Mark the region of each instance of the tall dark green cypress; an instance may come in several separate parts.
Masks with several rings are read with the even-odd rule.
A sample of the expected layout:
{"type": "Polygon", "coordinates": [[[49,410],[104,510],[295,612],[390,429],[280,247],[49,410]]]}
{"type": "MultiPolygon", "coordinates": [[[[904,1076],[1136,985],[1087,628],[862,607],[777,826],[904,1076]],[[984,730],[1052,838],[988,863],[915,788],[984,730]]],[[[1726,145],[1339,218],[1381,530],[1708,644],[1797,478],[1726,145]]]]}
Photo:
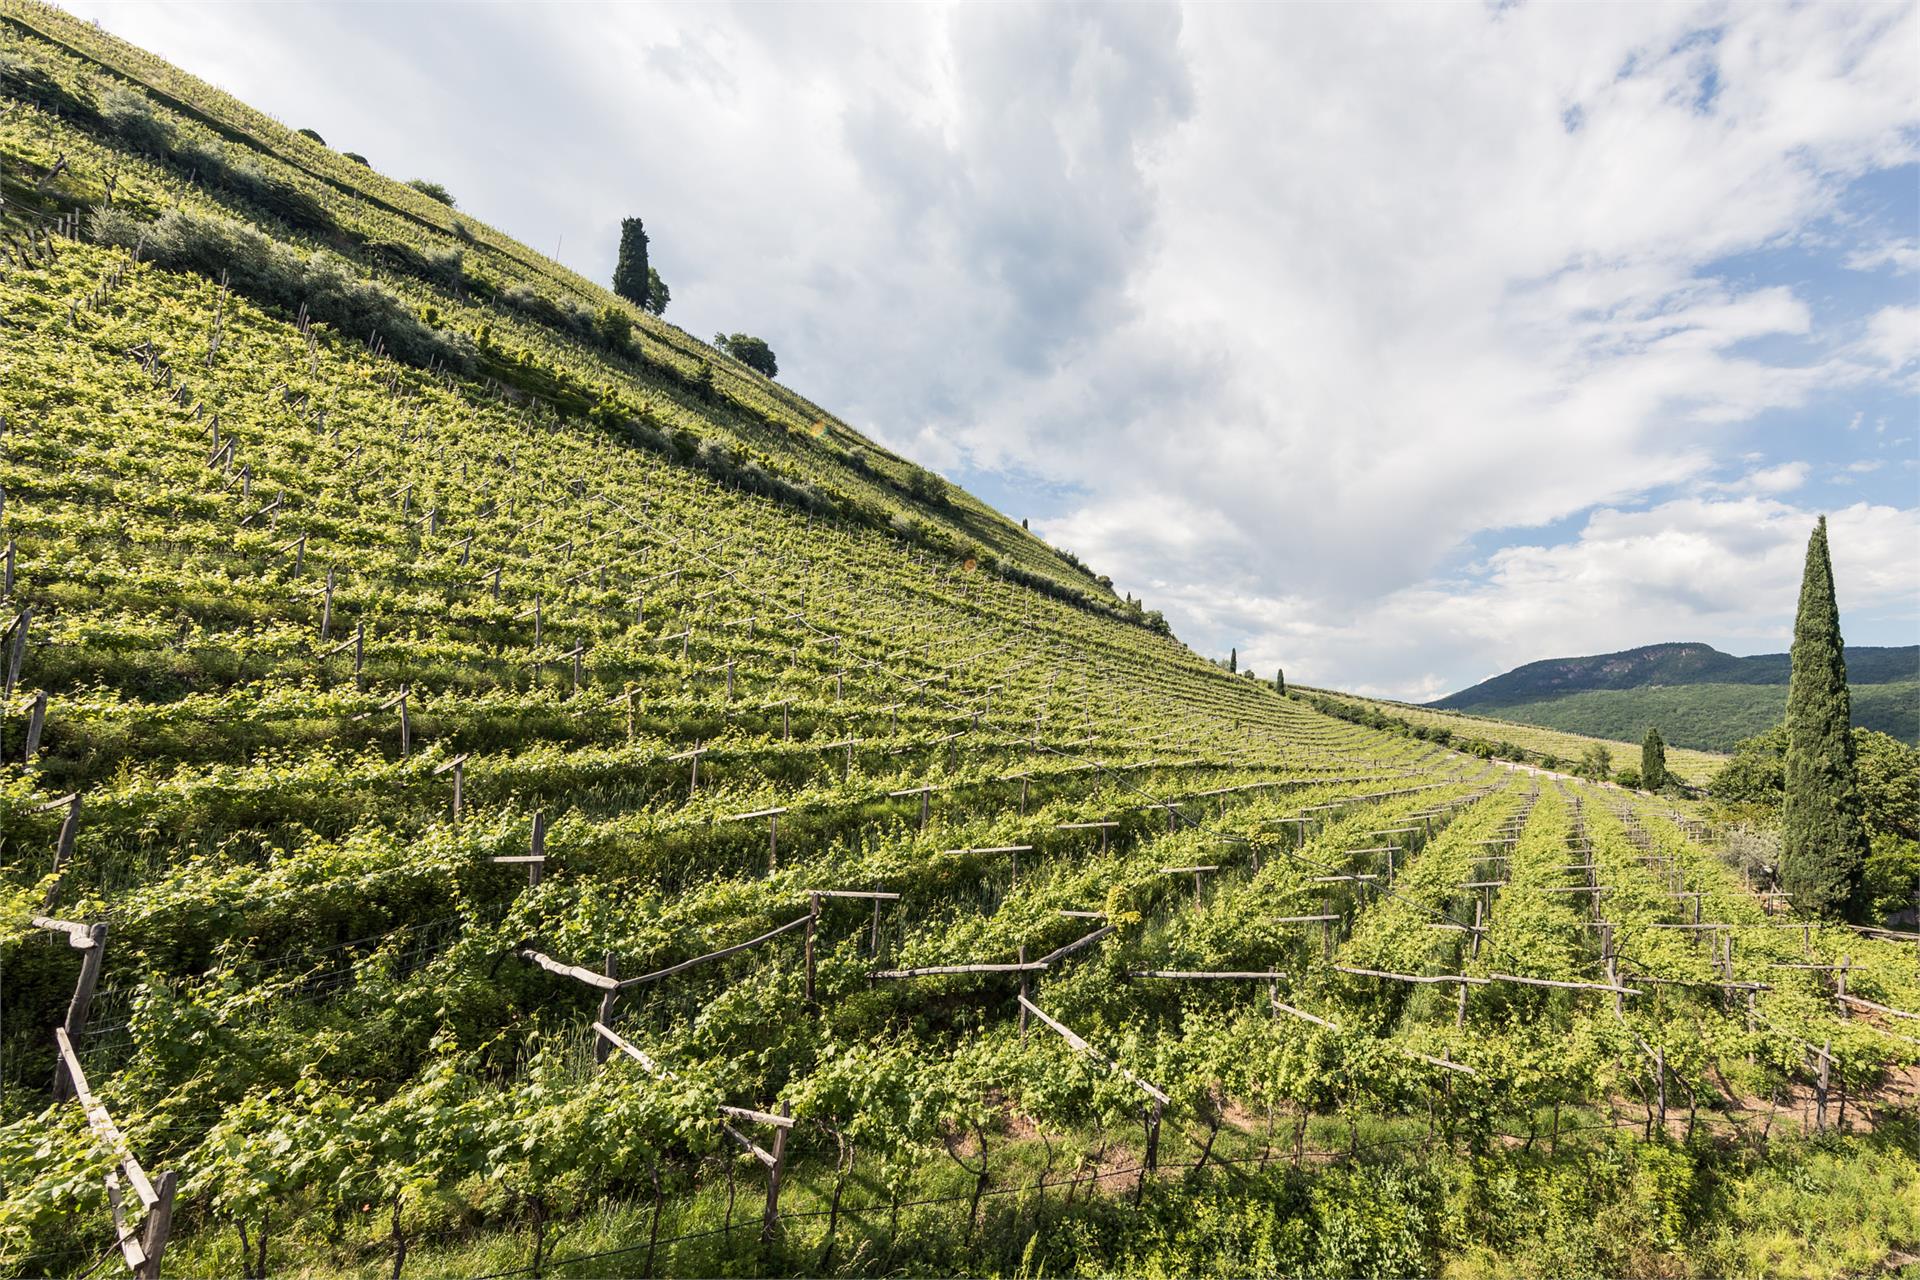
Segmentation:
{"type": "Polygon", "coordinates": [[[1845,911],[1858,888],[1867,850],[1850,723],[1850,701],[1825,522],[1821,516],[1808,544],[1791,654],[1780,881],[1795,908],[1808,915],[1835,916],[1845,911]]]}
{"type": "Polygon", "coordinates": [[[1275,688],[1277,693],[1285,696],[1286,688],[1283,669],[1276,668],[1275,688]]]}
{"type": "Polygon", "coordinates": [[[612,284],[613,292],[646,310],[651,306],[650,280],[648,258],[648,240],[641,219],[630,217],[622,219],[620,244],[612,284]]]}
{"type": "Polygon", "coordinates": [[[1230,650],[1230,655],[1228,667],[1228,671],[1237,673],[1237,646],[1230,650]]]}
{"type": "Polygon", "coordinates": [[[1643,789],[1650,791],[1659,791],[1664,788],[1668,775],[1664,742],[1656,728],[1649,728],[1642,746],[1641,775],[1643,789]]]}

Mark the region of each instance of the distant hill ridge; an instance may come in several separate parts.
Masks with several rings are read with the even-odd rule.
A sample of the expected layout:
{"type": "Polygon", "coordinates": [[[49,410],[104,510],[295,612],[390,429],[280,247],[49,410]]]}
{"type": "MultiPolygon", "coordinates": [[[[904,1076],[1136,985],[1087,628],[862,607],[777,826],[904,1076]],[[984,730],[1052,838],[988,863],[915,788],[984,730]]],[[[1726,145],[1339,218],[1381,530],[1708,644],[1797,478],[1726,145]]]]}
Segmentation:
{"type": "MultiPolygon", "coordinates": [[[[1549,659],[1530,663],[1426,705],[1436,708],[1472,712],[1598,736],[1636,739],[1651,725],[1672,743],[1719,751],[1777,722],[1784,709],[1791,657],[1785,653],[1738,657],[1697,642],[1655,644],[1607,654],[1549,659]]],[[[1849,646],[1846,656],[1856,724],[1920,742],[1920,646],[1849,646]]]]}

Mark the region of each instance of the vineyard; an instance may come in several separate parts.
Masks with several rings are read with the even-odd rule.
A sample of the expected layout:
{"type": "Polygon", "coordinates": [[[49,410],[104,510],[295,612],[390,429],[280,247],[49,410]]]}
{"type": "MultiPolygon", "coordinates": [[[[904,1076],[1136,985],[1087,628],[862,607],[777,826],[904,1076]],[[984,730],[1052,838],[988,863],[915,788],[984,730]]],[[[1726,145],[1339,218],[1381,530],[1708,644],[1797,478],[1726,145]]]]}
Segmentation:
{"type": "Polygon", "coordinates": [[[0,4],[0,678],[0,1090],[0,1270],[17,1275],[1185,1274],[1870,1270],[1916,1247],[1920,954],[1911,938],[1809,923],[1729,869],[1700,814],[1340,720],[1204,661],[1089,571],[959,490],[940,488],[819,408],[483,226],[48,8],[0,4]],[[620,307],[634,337],[612,345],[573,317],[620,307]]]}
{"type": "MultiPolygon", "coordinates": [[[[1447,735],[1443,740],[1463,749],[1474,743],[1508,746],[1532,764],[1569,771],[1589,748],[1597,744],[1608,750],[1616,766],[1639,763],[1640,743],[1603,739],[1527,723],[1317,689],[1305,691],[1360,713],[1374,713],[1419,729],[1447,735]]],[[[1667,768],[1679,779],[1695,786],[1704,786],[1729,757],[1717,753],[1685,748],[1667,747],[1667,768]]]]}

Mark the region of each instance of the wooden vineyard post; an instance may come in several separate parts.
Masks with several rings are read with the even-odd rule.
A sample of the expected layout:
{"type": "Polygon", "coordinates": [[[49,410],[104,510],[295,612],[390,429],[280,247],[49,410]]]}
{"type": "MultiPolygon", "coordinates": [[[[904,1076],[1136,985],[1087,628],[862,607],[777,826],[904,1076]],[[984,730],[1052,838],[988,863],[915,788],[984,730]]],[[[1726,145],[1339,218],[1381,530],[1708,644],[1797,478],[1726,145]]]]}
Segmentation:
{"type": "Polygon", "coordinates": [[[65,806],[66,810],[57,838],[52,871],[53,879],[47,894],[46,904],[50,907],[60,888],[64,871],[72,859],[76,837],[81,801],[80,794],[76,792],[38,806],[39,810],[43,811],[65,806]]]}
{"type": "Polygon", "coordinates": [[[889,793],[890,797],[903,797],[917,794],[920,800],[919,829],[923,834],[928,825],[930,816],[930,794],[935,789],[931,786],[921,786],[923,787],[903,789],[889,793]]]}
{"type": "MultiPolygon", "coordinates": [[[[772,1160],[768,1172],[767,1197],[761,1235],[762,1244],[770,1243],[778,1225],[778,1201],[784,1169],[785,1146],[789,1129],[789,1125],[778,1125],[773,1139],[772,1160]]],[[[790,1104],[782,1102],[780,1113],[781,1117],[789,1117],[791,1113],[790,1104]]]]}
{"type": "Polygon", "coordinates": [[[546,829],[545,811],[541,810],[533,814],[530,842],[530,860],[528,864],[528,887],[536,886],[541,882],[545,857],[544,849],[546,829]]]}
{"type": "Polygon", "coordinates": [[[1817,1132],[1824,1132],[1827,1126],[1827,1117],[1831,1054],[1831,1039],[1815,1052],[1819,1054],[1816,1081],[1816,1113],[1815,1126],[1817,1132]]]}
{"type": "MultiPolygon", "coordinates": [[[[597,1021],[599,1025],[610,1026],[620,991],[618,985],[603,989],[597,1021]]],[[[606,1061],[612,1046],[611,1042],[603,1036],[595,1036],[595,1061],[602,1064],[606,1061]]],[[[607,978],[618,980],[618,962],[616,954],[610,951],[605,953],[603,970],[607,978]]]]}
{"type": "MultiPolygon", "coordinates": [[[[1028,1004],[1031,994],[1029,973],[1023,968],[1020,973],[1019,982],[1020,986],[1019,995],[1020,1004],[1019,1021],[1020,1038],[1024,1041],[1027,1036],[1029,1019],[1028,1004]]],[[[1017,949],[1017,962],[1023,966],[1027,963],[1027,950],[1025,944],[1020,944],[1017,949]]]]}
{"type": "MultiPolygon", "coordinates": [[[[79,1036],[85,1025],[91,1001],[103,963],[105,941],[108,933],[107,922],[98,922],[88,928],[88,943],[83,953],[81,968],[63,1025],[69,1040],[79,1036]]],[[[72,1084],[64,1057],[56,1063],[53,1091],[54,1101],[63,1101],[72,1095],[72,1084]]]]}
{"type": "Polygon", "coordinates": [[[690,775],[688,795],[690,799],[697,791],[699,779],[699,760],[706,749],[697,743],[694,749],[668,757],[671,762],[686,759],[690,761],[690,775]]]}
{"type": "Polygon", "coordinates": [[[36,694],[31,706],[29,722],[26,735],[23,762],[31,766],[38,752],[44,727],[47,704],[47,694],[45,690],[39,690],[36,694]]]}
{"type": "Polygon", "coordinates": [[[463,780],[464,764],[470,753],[464,753],[435,767],[433,772],[436,776],[451,771],[452,778],[451,824],[459,827],[463,810],[463,780]]]}
{"type": "Polygon", "coordinates": [[[29,604],[21,609],[11,625],[12,639],[8,657],[6,678],[0,696],[10,697],[18,682],[33,610],[29,604]]]}
{"type": "Polygon", "coordinates": [[[159,1280],[161,1272],[161,1258],[169,1238],[176,1179],[176,1172],[170,1169],[162,1172],[153,1183],[156,1201],[149,1209],[141,1233],[141,1249],[145,1256],[143,1264],[135,1271],[136,1280],[159,1280]]]}
{"type": "Polygon", "coordinates": [[[804,999],[809,1006],[815,1003],[816,968],[815,942],[820,912],[820,895],[816,892],[809,892],[809,914],[804,936],[804,961],[805,965],[804,988],[804,999]]]}
{"type": "Polygon", "coordinates": [[[1149,1102],[1146,1112],[1146,1127],[1145,1172],[1150,1175],[1157,1170],[1158,1150],[1162,1119],[1165,1103],[1157,1098],[1149,1102]]]}
{"type": "Polygon", "coordinates": [[[324,644],[330,639],[332,604],[335,581],[335,568],[329,565],[323,593],[323,602],[319,641],[324,644]]]}

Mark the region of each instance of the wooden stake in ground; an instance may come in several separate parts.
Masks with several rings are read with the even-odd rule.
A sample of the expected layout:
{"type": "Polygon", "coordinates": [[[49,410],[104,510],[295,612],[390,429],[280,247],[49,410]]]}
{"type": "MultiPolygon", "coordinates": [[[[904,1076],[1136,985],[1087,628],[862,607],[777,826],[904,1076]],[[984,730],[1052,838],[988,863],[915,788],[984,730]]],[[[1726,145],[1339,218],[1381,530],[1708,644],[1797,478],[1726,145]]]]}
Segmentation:
{"type": "MultiPolygon", "coordinates": [[[[621,989],[616,985],[603,990],[596,1026],[610,1026],[621,989]]],[[[605,1063],[612,1045],[609,1040],[602,1036],[595,1039],[595,1063],[605,1063]]],[[[604,971],[607,978],[618,982],[618,961],[615,954],[609,950],[604,957],[604,971]]]]}
{"type": "Polygon", "coordinates": [[[456,828],[460,823],[463,810],[463,778],[464,764],[469,758],[470,753],[463,753],[435,767],[433,773],[437,776],[448,772],[452,772],[452,793],[451,822],[456,828]]]}

